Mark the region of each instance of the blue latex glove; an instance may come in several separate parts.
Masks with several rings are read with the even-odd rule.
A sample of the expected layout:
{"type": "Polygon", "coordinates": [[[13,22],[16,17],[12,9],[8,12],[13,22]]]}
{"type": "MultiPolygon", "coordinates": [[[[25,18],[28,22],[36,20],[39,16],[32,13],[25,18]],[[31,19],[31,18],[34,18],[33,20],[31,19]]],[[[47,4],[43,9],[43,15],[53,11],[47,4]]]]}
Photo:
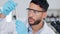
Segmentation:
{"type": "Polygon", "coordinates": [[[10,0],[4,4],[2,11],[5,16],[9,14],[12,10],[14,10],[17,4],[13,1],[11,0],[10,0]]]}
{"type": "Polygon", "coordinates": [[[25,24],[21,21],[17,20],[16,23],[16,30],[18,33],[19,34],[28,34],[28,30],[25,24]]]}

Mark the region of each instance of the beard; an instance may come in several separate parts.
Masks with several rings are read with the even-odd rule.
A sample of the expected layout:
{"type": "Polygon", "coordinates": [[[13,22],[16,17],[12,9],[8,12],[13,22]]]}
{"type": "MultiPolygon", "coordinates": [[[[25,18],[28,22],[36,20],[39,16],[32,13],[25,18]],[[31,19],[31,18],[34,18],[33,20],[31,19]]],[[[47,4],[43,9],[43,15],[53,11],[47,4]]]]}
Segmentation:
{"type": "Polygon", "coordinates": [[[38,25],[41,21],[40,19],[36,20],[31,17],[29,17],[28,20],[30,26],[34,25],[38,25]],[[30,24],[29,19],[33,19],[34,21],[34,23],[32,24],[30,24]]]}

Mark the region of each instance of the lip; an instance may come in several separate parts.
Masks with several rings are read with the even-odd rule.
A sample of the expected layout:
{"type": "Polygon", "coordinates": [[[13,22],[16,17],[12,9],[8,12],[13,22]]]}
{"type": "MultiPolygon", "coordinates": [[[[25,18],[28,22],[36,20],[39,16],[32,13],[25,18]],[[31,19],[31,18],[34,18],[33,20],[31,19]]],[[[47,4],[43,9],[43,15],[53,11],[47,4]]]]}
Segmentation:
{"type": "Polygon", "coordinates": [[[29,19],[29,22],[33,22],[34,20],[33,19],[29,19]]]}

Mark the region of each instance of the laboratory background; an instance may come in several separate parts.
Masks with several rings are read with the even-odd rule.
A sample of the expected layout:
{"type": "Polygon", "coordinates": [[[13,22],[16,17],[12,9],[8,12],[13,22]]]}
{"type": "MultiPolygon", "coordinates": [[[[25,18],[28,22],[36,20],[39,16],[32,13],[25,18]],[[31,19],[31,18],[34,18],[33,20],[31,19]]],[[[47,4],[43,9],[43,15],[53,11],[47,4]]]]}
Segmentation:
{"type": "MultiPolygon", "coordinates": [[[[52,28],[52,31],[53,29],[55,33],[58,34],[60,33],[60,0],[47,0],[49,4],[49,8],[47,12],[47,17],[45,19],[46,23],[47,21],[48,26],[52,28]]],[[[12,11],[14,12],[10,12],[10,14],[6,17],[6,21],[9,22],[13,20],[14,20],[18,19],[22,21],[26,24],[27,24],[26,26],[28,27],[27,17],[28,16],[27,13],[28,15],[26,8],[30,7],[29,6],[29,4],[31,0],[14,0],[14,2],[16,2],[18,6],[15,8],[16,9],[12,11]]],[[[3,6],[8,0],[0,0],[0,8],[4,7],[3,6]]]]}

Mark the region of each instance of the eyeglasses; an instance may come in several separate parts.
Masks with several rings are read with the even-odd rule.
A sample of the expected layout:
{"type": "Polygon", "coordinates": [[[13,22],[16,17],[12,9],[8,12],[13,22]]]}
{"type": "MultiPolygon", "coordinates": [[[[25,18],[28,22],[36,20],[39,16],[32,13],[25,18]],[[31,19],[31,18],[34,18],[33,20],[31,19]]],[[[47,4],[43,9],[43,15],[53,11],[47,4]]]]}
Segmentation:
{"type": "Polygon", "coordinates": [[[40,11],[28,8],[27,7],[28,12],[31,12],[32,11],[36,14],[41,13],[46,11],[40,11]]]}

